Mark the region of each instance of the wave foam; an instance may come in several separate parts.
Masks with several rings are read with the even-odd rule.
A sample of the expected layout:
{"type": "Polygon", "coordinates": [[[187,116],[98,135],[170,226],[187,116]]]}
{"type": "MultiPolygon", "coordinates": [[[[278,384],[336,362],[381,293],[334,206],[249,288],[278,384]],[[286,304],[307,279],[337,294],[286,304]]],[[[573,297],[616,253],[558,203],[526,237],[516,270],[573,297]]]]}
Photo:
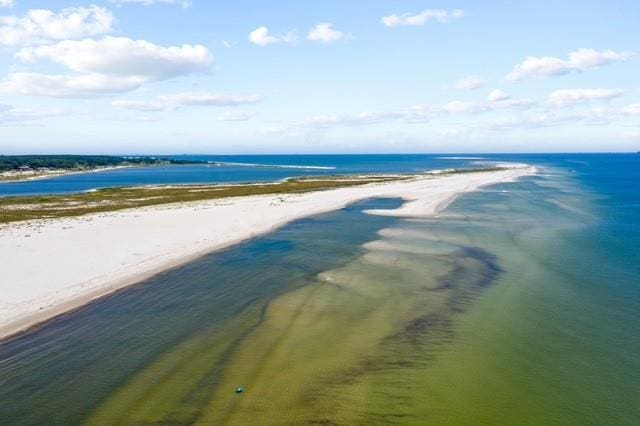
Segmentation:
{"type": "Polygon", "coordinates": [[[318,166],[296,165],[288,165],[270,164],[252,163],[232,162],[228,162],[210,161],[207,163],[211,165],[222,166],[231,166],[254,167],[276,168],[295,169],[301,169],[324,170],[333,170],[337,167],[327,166],[318,166]]]}

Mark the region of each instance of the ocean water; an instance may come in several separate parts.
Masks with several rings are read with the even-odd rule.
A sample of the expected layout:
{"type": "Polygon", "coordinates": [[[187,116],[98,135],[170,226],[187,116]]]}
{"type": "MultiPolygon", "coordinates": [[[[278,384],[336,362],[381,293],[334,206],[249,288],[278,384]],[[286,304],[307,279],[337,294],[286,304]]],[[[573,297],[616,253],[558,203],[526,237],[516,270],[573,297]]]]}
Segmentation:
{"type": "Polygon", "coordinates": [[[273,233],[168,272],[54,320],[40,328],[0,344],[0,417],[7,424],[336,424],[599,424],[636,425],[640,418],[640,216],[640,155],[543,155],[495,158],[538,164],[540,174],[462,196],[436,218],[416,221],[363,214],[366,208],[394,208],[400,200],[373,199],[336,212],[295,222],[273,233]]]}
{"type": "Polygon", "coordinates": [[[100,172],[84,173],[30,181],[0,183],[0,196],[19,196],[76,193],[100,188],[148,185],[232,183],[271,182],[293,177],[344,174],[375,173],[417,173],[437,169],[460,167],[480,167],[483,156],[425,155],[255,155],[209,156],[177,156],[173,158],[217,163],[217,166],[205,165],[180,165],[119,169],[100,172]]]}

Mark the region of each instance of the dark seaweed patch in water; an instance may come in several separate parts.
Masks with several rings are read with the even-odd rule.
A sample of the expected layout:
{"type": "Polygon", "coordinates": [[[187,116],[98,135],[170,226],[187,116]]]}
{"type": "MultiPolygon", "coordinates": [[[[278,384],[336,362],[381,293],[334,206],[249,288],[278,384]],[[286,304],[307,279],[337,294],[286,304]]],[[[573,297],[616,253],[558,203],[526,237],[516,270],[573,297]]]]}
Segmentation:
{"type": "MultiPolygon", "coordinates": [[[[477,280],[473,286],[481,289],[488,286],[493,283],[499,274],[503,271],[498,262],[498,258],[493,254],[479,247],[463,246],[453,253],[452,257],[466,259],[466,258],[475,260],[482,264],[477,275],[477,280]]],[[[469,268],[458,261],[456,261],[454,269],[438,279],[438,284],[433,290],[438,290],[451,289],[462,280],[466,279],[470,274],[469,268]]]]}
{"type": "Polygon", "coordinates": [[[414,319],[408,323],[401,334],[401,337],[414,343],[428,331],[432,331],[439,330],[444,332],[447,334],[451,333],[452,320],[444,315],[437,313],[430,313],[414,319]]]}
{"type": "MultiPolygon", "coordinates": [[[[409,321],[399,333],[389,336],[393,340],[401,340],[416,344],[425,344],[423,337],[428,333],[434,336],[438,336],[440,340],[452,337],[452,315],[456,313],[462,313],[468,305],[480,292],[493,283],[503,271],[498,262],[497,256],[479,247],[464,246],[455,251],[450,257],[455,261],[452,270],[440,277],[437,286],[426,291],[438,291],[447,290],[451,293],[446,302],[446,308],[438,312],[430,312],[409,321]]],[[[429,343],[433,343],[432,338],[429,343]]]]}
{"type": "MultiPolygon", "coordinates": [[[[454,316],[468,308],[470,302],[495,281],[503,271],[498,262],[497,256],[479,247],[463,246],[448,256],[454,263],[451,270],[438,279],[438,285],[425,291],[432,292],[448,291],[446,299],[438,310],[425,313],[407,321],[400,331],[389,336],[381,342],[380,349],[375,355],[367,356],[356,365],[329,377],[324,380],[330,390],[332,386],[352,385],[367,375],[393,371],[400,377],[404,374],[413,374],[409,369],[423,367],[434,360],[440,351],[454,336],[454,316]]],[[[364,415],[372,423],[383,423],[388,424],[407,423],[409,415],[402,413],[402,408],[411,406],[411,398],[407,398],[407,390],[400,389],[395,393],[383,392],[382,396],[389,406],[394,406],[398,410],[383,412],[368,412],[364,415]]],[[[321,394],[304,394],[303,401],[309,403],[321,398],[321,394]]]]}
{"type": "Polygon", "coordinates": [[[329,426],[338,425],[335,422],[327,419],[318,419],[314,420],[311,420],[307,422],[306,423],[310,425],[322,425],[329,426]]]}
{"type": "Polygon", "coordinates": [[[451,310],[456,313],[462,313],[471,301],[475,297],[490,285],[495,282],[498,277],[503,271],[498,262],[498,258],[493,254],[479,247],[461,247],[454,255],[457,259],[454,267],[452,271],[440,279],[447,283],[453,283],[454,294],[449,298],[448,305],[451,310]]]}

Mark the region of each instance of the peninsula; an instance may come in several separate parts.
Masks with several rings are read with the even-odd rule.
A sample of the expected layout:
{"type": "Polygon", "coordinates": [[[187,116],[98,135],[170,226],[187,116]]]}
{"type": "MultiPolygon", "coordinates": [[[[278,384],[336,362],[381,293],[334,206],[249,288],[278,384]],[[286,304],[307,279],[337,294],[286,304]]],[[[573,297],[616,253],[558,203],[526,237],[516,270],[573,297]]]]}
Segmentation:
{"type": "Polygon", "coordinates": [[[120,156],[98,155],[0,155],[0,182],[39,179],[69,174],[96,171],[102,171],[116,168],[141,166],[190,164],[198,162],[159,157],[143,156],[120,156]]]}
{"type": "MultiPolygon", "coordinates": [[[[460,173],[425,174],[380,181],[349,182],[341,187],[334,182],[334,189],[322,181],[317,187],[304,191],[282,192],[276,185],[271,193],[265,190],[249,195],[179,202],[84,214],[79,216],[43,218],[0,224],[0,256],[3,260],[2,280],[5,284],[0,300],[0,337],[6,337],[100,297],[205,254],[269,232],[289,222],[308,216],[336,210],[356,201],[377,197],[398,197],[405,200],[403,206],[394,210],[372,211],[368,213],[412,217],[428,217],[436,214],[459,195],[489,185],[513,180],[535,172],[533,167],[520,165],[508,167],[460,173]]],[[[261,188],[265,185],[247,186],[241,188],[261,188]]],[[[0,214],[9,215],[5,205],[0,214]]],[[[197,191],[198,187],[181,191],[197,191]]]]}

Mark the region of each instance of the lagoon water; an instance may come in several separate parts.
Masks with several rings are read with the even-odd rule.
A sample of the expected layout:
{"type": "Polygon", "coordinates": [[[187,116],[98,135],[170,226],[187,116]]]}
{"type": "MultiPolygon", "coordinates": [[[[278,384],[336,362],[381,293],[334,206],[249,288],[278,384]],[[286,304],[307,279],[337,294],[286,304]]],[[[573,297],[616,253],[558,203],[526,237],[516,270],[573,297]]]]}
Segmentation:
{"type": "Polygon", "coordinates": [[[102,188],[150,185],[271,182],[291,177],[372,173],[418,173],[430,170],[459,167],[479,167],[482,157],[473,156],[421,155],[250,155],[216,156],[175,156],[176,159],[215,163],[218,165],[202,164],[128,168],[97,172],[74,174],[38,180],[0,183],[0,196],[18,196],[75,193],[102,188]]]}
{"type": "Polygon", "coordinates": [[[366,208],[394,208],[401,200],[379,199],[358,203],[340,211],[294,222],[271,234],[197,260],[56,319],[37,329],[0,344],[0,418],[8,424],[389,424],[638,424],[640,417],[640,193],[640,155],[491,156],[491,160],[527,162],[540,166],[540,174],[516,182],[497,185],[461,197],[435,219],[411,220],[365,215],[366,208]],[[236,395],[238,385],[247,389],[236,395]]]}

